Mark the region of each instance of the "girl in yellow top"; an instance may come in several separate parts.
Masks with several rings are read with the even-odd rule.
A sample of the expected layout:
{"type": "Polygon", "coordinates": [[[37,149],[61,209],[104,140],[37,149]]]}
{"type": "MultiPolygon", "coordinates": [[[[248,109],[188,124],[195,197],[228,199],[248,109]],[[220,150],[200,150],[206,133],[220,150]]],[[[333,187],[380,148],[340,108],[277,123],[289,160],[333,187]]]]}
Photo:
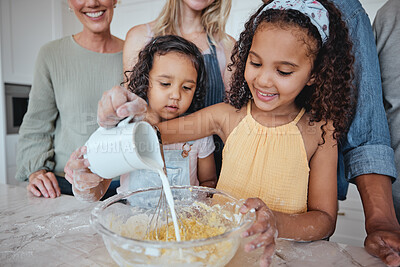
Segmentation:
{"type": "Polygon", "coordinates": [[[334,232],[337,208],[336,184],[337,180],[337,144],[346,132],[351,119],[355,103],[352,84],[352,70],[353,58],[347,29],[339,11],[329,1],[293,0],[275,0],[263,6],[251,17],[234,48],[232,58],[233,75],[230,93],[226,102],[210,106],[188,116],[158,124],[164,142],[173,143],[200,138],[217,133],[225,143],[221,175],[217,187],[239,198],[257,197],[262,200],[248,199],[242,211],[252,207],[265,212],[258,212],[258,221],[247,231],[247,235],[264,233],[247,245],[247,250],[266,245],[262,264],[268,264],[276,235],[280,237],[306,241],[316,240],[328,237],[334,232]]]}

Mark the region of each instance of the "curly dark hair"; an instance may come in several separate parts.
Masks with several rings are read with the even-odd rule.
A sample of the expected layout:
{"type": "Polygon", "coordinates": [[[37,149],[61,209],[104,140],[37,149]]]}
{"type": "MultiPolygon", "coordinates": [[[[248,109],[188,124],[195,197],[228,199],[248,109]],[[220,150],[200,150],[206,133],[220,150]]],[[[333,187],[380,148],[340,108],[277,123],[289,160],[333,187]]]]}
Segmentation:
{"type": "MultiPolygon", "coordinates": [[[[125,80],[123,83],[128,83],[128,89],[148,102],[147,94],[149,86],[149,74],[152,68],[155,55],[165,55],[171,52],[179,53],[188,57],[192,62],[197,72],[197,76],[196,87],[192,102],[189,108],[184,114],[188,114],[196,111],[204,107],[204,100],[206,92],[206,72],[203,57],[196,45],[189,41],[181,37],[174,35],[166,35],[153,38],[140,52],[138,56],[138,60],[132,70],[124,72],[125,80]]],[[[174,62],[171,62],[171,67],[173,67],[174,62]]]]}
{"type": "Polygon", "coordinates": [[[354,57],[352,53],[352,44],[350,40],[347,27],[340,12],[332,3],[325,0],[319,0],[329,13],[329,39],[324,44],[317,29],[306,15],[296,10],[280,10],[270,9],[263,11],[265,4],[260,7],[250,18],[234,47],[231,58],[232,62],[228,67],[230,70],[234,69],[231,81],[231,89],[225,100],[237,109],[243,107],[252,97],[250,90],[245,80],[244,75],[247,59],[252,43],[253,37],[260,25],[271,23],[284,29],[291,26],[299,27],[306,30],[309,37],[317,41],[317,50],[309,48],[309,55],[315,58],[311,75],[316,78],[314,84],[310,86],[306,85],[294,101],[298,107],[304,107],[311,117],[310,123],[324,120],[325,124],[321,125],[323,142],[326,133],[324,129],[329,119],[333,122],[334,129],[334,138],[339,141],[344,137],[348,130],[355,111],[357,94],[353,81],[354,74],[353,69],[354,57]]]}

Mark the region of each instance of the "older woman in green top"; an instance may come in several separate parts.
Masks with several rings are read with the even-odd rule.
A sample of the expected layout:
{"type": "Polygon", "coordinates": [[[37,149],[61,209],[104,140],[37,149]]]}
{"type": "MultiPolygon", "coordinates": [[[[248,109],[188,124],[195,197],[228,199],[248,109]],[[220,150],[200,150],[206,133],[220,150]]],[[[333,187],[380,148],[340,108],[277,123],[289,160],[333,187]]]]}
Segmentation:
{"type": "Polygon", "coordinates": [[[17,170],[16,179],[23,181],[29,180],[28,190],[36,196],[41,196],[54,198],[63,193],[72,194],[71,186],[64,178],[64,166],[72,152],[78,147],[82,146],[88,138],[98,127],[96,119],[97,109],[97,103],[105,90],[122,81],[122,55],[123,41],[110,34],[110,25],[117,0],[68,0],[69,6],[83,25],[83,30],[77,34],[53,41],[43,46],[39,52],[36,64],[33,84],[30,94],[28,110],[20,127],[17,156],[17,170]]]}

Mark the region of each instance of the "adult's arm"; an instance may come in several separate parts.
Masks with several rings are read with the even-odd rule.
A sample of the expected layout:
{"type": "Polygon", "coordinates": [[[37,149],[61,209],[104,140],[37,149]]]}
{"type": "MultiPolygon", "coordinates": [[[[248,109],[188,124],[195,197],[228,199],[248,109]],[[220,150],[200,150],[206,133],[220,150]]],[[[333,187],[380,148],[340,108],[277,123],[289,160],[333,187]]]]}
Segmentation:
{"type": "Polygon", "coordinates": [[[374,173],[390,177],[393,179],[397,176],[394,164],[394,153],[391,147],[389,130],[385,112],[383,105],[381,78],[379,64],[374,37],[370,21],[367,15],[358,0],[338,0],[334,1],[343,13],[346,22],[349,29],[350,36],[353,43],[353,51],[355,58],[354,70],[356,87],[358,92],[358,100],[356,113],[351,125],[346,139],[341,148],[343,152],[346,172],[346,178],[353,183],[355,178],[361,175],[374,173]]]}
{"type": "Polygon", "coordinates": [[[386,264],[390,266],[400,266],[400,228],[395,215],[392,198],[391,189],[391,180],[389,177],[376,174],[368,174],[366,175],[361,175],[356,178],[356,182],[363,204],[365,216],[365,226],[367,234],[364,244],[367,251],[371,254],[378,257],[386,264]]]}
{"type": "MultiPolygon", "coordinates": [[[[377,13],[373,26],[374,30],[381,71],[383,92],[383,96],[391,134],[391,143],[394,150],[396,159],[399,160],[400,146],[399,147],[400,137],[398,133],[400,118],[400,104],[399,99],[400,93],[399,88],[400,76],[398,72],[393,70],[399,65],[400,54],[400,46],[398,46],[400,27],[400,1],[388,1],[377,13]]],[[[379,206],[367,205],[364,211],[370,213],[366,222],[366,227],[367,233],[371,232],[365,242],[366,249],[372,254],[378,256],[384,260],[386,264],[398,266],[400,262],[399,252],[400,248],[399,242],[400,234],[399,226],[393,218],[395,215],[392,208],[393,204],[392,201],[397,201],[400,196],[396,196],[393,191],[393,199],[391,194],[385,194],[393,187],[389,178],[383,183],[374,185],[372,181],[368,182],[368,179],[374,179],[370,176],[357,178],[359,187],[372,187],[361,191],[372,191],[372,193],[361,197],[365,198],[365,202],[379,202],[380,197],[387,198],[381,201],[384,209],[372,210],[379,206]],[[383,212],[390,214],[391,220],[387,220],[388,216],[381,214],[383,212]],[[393,229],[389,233],[388,229],[393,229]]]]}
{"type": "Polygon", "coordinates": [[[390,183],[396,176],[393,151],[390,145],[390,136],[382,99],[382,90],[379,65],[373,33],[369,19],[358,0],[337,0],[333,1],[343,13],[354,45],[353,50],[355,58],[355,81],[358,92],[358,101],[356,113],[347,137],[341,148],[343,153],[347,179],[356,184],[363,202],[367,235],[365,242],[365,246],[368,252],[379,257],[387,264],[396,264],[399,257],[398,253],[400,244],[400,227],[394,215],[393,204],[391,200],[392,192],[390,183]],[[382,242],[388,235],[392,237],[388,243],[382,242]]]}
{"type": "Polygon", "coordinates": [[[20,126],[17,154],[17,166],[16,179],[22,181],[26,181],[31,174],[39,170],[45,170],[49,171],[53,170],[55,164],[54,162],[53,135],[55,127],[55,121],[58,115],[58,110],[55,102],[55,98],[51,78],[51,74],[49,70],[49,59],[46,55],[46,46],[43,46],[39,52],[35,67],[34,78],[29,98],[28,110],[24,117],[21,127],[20,126]]]}

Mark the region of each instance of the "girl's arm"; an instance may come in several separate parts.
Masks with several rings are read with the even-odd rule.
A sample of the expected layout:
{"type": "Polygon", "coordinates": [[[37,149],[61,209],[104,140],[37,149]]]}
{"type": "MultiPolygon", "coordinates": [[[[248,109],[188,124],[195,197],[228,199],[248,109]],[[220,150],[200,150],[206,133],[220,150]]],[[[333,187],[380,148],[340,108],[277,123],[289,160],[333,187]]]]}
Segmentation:
{"type": "Polygon", "coordinates": [[[20,181],[30,181],[27,190],[31,192],[36,196],[55,197],[59,196],[61,192],[55,176],[53,172],[55,164],[54,157],[55,155],[53,146],[54,142],[54,135],[57,117],[59,116],[59,111],[57,107],[53,85],[52,74],[54,63],[53,47],[46,45],[40,49],[35,66],[34,79],[30,93],[29,100],[28,109],[23,119],[19,132],[16,160],[17,164],[16,174],[15,178],[20,181]]]}
{"type": "Polygon", "coordinates": [[[225,103],[220,103],[202,109],[190,115],[170,120],[157,124],[162,135],[162,140],[164,144],[184,142],[192,140],[195,140],[216,134],[225,142],[226,138],[237,124],[239,114],[233,106],[225,103]]]}
{"type": "Polygon", "coordinates": [[[335,228],[337,212],[337,142],[332,138],[333,126],[328,123],[325,139],[325,144],[318,146],[310,161],[310,171],[308,193],[308,212],[301,214],[291,215],[275,212],[279,237],[288,238],[300,241],[309,241],[322,239],[328,237],[333,234],[335,228]]]}
{"type": "Polygon", "coordinates": [[[208,157],[202,158],[198,158],[197,175],[198,175],[199,185],[202,186],[210,187],[215,188],[217,183],[216,168],[215,166],[214,155],[212,152],[208,157]]]}

